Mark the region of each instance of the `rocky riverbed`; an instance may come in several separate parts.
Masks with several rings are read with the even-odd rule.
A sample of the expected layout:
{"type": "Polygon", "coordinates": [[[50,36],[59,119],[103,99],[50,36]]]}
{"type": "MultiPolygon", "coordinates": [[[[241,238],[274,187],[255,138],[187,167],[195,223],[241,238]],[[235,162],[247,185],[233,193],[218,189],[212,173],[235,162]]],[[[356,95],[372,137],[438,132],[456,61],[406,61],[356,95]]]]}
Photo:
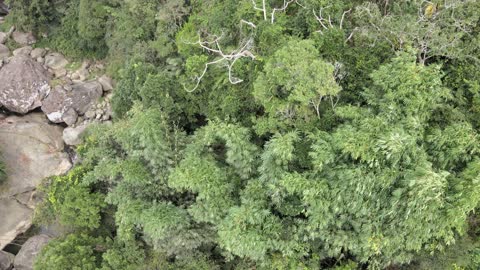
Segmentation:
{"type": "Polygon", "coordinates": [[[18,236],[26,232],[31,226],[35,206],[41,199],[36,189],[44,178],[67,173],[73,167],[71,157],[66,153],[82,142],[82,134],[91,123],[108,122],[111,117],[110,99],[114,88],[114,83],[108,76],[104,75],[102,63],[87,61],[78,64],[72,63],[61,54],[45,48],[33,48],[36,39],[29,33],[16,32],[13,28],[9,33],[0,33],[0,151],[7,170],[7,180],[0,185],[0,269],[32,269],[34,256],[53,236],[44,234],[34,236],[25,242],[16,256],[2,250],[18,236]],[[12,48],[5,45],[9,39],[14,40],[18,47],[12,48]]]}

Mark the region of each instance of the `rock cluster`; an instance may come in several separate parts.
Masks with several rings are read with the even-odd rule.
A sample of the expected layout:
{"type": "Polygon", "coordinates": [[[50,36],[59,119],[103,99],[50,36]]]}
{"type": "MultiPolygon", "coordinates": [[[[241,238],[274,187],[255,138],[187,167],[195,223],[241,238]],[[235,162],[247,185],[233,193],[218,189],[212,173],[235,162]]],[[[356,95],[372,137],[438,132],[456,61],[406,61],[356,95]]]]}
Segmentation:
{"type": "Polygon", "coordinates": [[[40,234],[32,237],[27,240],[22,246],[18,254],[15,256],[13,264],[16,270],[32,270],[33,268],[34,260],[43,247],[52,239],[49,236],[44,234],[40,234]]]}
{"type": "Polygon", "coordinates": [[[47,48],[34,48],[30,45],[36,40],[30,33],[15,32],[9,33],[0,33],[0,39],[11,36],[21,47],[11,52],[5,45],[0,44],[0,96],[0,106],[12,112],[24,114],[40,107],[49,120],[54,123],[64,123],[73,128],[87,124],[91,122],[109,121],[112,115],[110,101],[114,87],[114,83],[111,78],[105,75],[95,76],[102,73],[103,67],[102,63],[83,62],[79,68],[72,68],[69,62],[62,54],[52,51],[47,48]]]}
{"type": "Polygon", "coordinates": [[[31,238],[24,244],[17,256],[1,251],[8,244],[31,227],[33,212],[38,201],[36,188],[45,177],[65,174],[72,166],[72,161],[65,151],[65,145],[76,146],[82,142],[82,136],[90,122],[109,122],[112,114],[110,104],[114,82],[107,76],[102,74],[103,67],[102,63],[85,62],[78,68],[74,68],[63,55],[45,48],[32,48],[35,38],[29,33],[16,32],[12,30],[8,33],[0,33],[0,107],[18,115],[5,115],[0,112],[0,133],[1,159],[5,161],[7,172],[7,179],[0,187],[0,269],[30,270],[33,266],[33,260],[40,250],[51,238],[45,235],[38,235],[31,238]],[[10,37],[21,47],[12,51],[4,44],[10,37]],[[65,123],[67,127],[55,125],[57,123],[65,123]],[[31,112],[36,109],[42,109],[40,111],[31,112]]]}

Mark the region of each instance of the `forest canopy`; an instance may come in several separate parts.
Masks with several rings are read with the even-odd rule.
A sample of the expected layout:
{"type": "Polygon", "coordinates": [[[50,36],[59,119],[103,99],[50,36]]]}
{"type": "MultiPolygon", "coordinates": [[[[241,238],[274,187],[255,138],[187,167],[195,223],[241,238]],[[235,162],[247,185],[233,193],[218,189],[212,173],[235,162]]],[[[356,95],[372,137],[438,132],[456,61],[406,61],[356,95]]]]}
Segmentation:
{"type": "Polygon", "coordinates": [[[77,149],[82,161],[67,175],[47,179],[42,188],[46,198],[37,211],[37,223],[55,223],[68,228],[70,234],[48,243],[36,261],[35,269],[437,269],[480,269],[480,223],[476,212],[480,199],[480,46],[480,0],[417,0],[109,0],[11,0],[7,23],[41,37],[40,43],[76,59],[91,58],[104,59],[117,84],[112,101],[114,124],[90,127],[84,144],[77,149]]]}

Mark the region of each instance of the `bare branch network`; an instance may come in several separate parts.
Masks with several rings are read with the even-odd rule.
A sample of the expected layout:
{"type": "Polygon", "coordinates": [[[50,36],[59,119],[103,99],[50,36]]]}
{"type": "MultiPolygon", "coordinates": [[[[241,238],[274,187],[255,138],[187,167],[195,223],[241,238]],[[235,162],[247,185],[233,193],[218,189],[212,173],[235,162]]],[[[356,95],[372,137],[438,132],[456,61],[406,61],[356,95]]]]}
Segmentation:
{"type": "MultiPolygon", "coordinates": [[[[202,40],[200,34],[197,42],[184,42],[187,44],[197,45],[209,53],[217,55],[218,58],[205,64],[203,69],[200,75],[194,77],[195,85],[192,89],[188,89],[184,86],[186,91],[191,92],[195,91],[199,86],[203,78],[211,65],[224,64],[228,71],[228,77],[231,84],[239,84],[244,80],[233,76],[233,67],[238,60],[242,58],[248,58],[255,60],[255,56],[252,52],[254,45],[254,40],[252,36],[242,42],[237,49],[227,53],[221,48],[220,42],[223,37],[223,34],[219,36],[212,36],[214,40],[208,41],[202,40]]],[[[275,21],[275,17],[278,12],[283,12],[292,4],[296,4],[303,8],[307,8],[295,0],[284,0],[282,6],[280,7],[271,8],[271,12],[267,11],[269,10],[266,0],[261,0],[261,6],[257,5],[257,0],[251,0],[254,9],[262,12],[264,20],[273,24],[275,21]]],[[[313,14],[324,30],[335,27],[330,16],[327,18],[323,18],[323,10],[327,8],[320,8],[318,16],[315,10],[313,10],[313,14]]],[[[240,26],[245,25],[254,29],[257,28],[256,24],[241,18],[240,22],[240,26]]],[[[346,15],[351,12],[351,8],[343,13],[338,27],[343,30],[343,23],[346,15]]],[[[346,43],[351,39],[355,31],[355,28],[347,38],[346,43]]],[[[323,35],[322,29],[317,31],[323,35]]]]}
{"type": "MultiPolygon", "coordinates": [[[[335,27],[333,23],[332,24],[332,19],[330,15],[328,15],[328,18],[323,17],[323,11],[329,7],[325,8],[321,7],[317,15],[317,12],[313,8],[313,13],[316,19],[320,24],[322,28],[316,31],[317,32],[323,35],[323,31],[335,27]]],[[[352,9],[343,12],[339,25],[338,24],[339,29],[343,29],[343,23],[346,15],[352,11],[352,9]]],[[[352,38],[355,31],[355,29],[354,29],[347,38],[346,41],[347,42],[352,38]]]]}
{"type": "Polygon", "coordinates": [[[238,48],[231,51],[232,52],[226,53],[224,52],[220,44],[220,40],[223,38],[223,34],[220,36],[212,36],[215,38],[211,41],[202,41],[200,34],[197,42],[191,43],[186,44],[194,44],[198,45],[205,50],[210,53],[216,54],[220,58],[206,63],[203,70],[200,75],[195,78],[196,83],[193,89],[186,89],[186,91],[191,92],[195,91],[199,86],[201,81],[205,75],[211,65],[219,64],[223,63],[227,67],[228,73],[228,77],[231,84],[237,84],[243,82],[243,79],[238,78],[233,75],[233,67],[238,60],[245,57],[254,60],[256,56],[250,51],[252,50],[254,41],[252,37],[249,38],[242,42],[238,48]]]}
{"type": "MultiPolygon", "coordinates": [[[[303,5],[298,2],[298,0],[284,0],[283,4],[282,6],[277,8],[273,8],[270,14],[270,22],[273,24],[275,20],[275,15],[277,12],[281,12],[285,11],[288,7],[290,5],[294,3],[304,8],[305,8],[303,5]]],[[[266,0],[262,0],[261,8],[257,5],[256,0],[251,0],[253,5],[254,9],[262,12],[263,14],[264,19],[266,22],[269,18],[268,17],[268,13],[266,0]]]]}

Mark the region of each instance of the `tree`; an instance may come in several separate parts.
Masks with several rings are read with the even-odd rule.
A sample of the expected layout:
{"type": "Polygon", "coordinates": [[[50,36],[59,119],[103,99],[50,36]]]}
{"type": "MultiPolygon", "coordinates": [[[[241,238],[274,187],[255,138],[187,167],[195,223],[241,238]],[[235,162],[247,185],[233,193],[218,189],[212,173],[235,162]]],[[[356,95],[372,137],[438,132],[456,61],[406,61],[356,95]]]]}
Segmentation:
{"type": "Polygon", "coordinates": [[[273,127],[269,125],[269,130],[274,130],[280,126],[285,125],[290,126],[297,122],[308,122],[311,117],[321,117],[322,104],[327,104],[332,107],[336,106],[337,101],[336,97],[340,91],[340,88],[335,81],[334,74],[334,66],[320,59],[319,55],[312,41],[306,40],[292,40],[285,46],[276,52],[272,58],[266,63],[264,70],[259,76],[255,82],[254,89],[254,96],[264,107],[267,119],[271,119],[275,123],[273,127]]]}
{"type": "Polygon", "coordinates": [[[53,270],[65,270],[69,269],[76,270],[93,270],[98,268],[97,258],[105,248],[103,239],[96,238],[83,234],[71,234],[62,239],[56,239],[49,242],[36,259],[34,266],[35,269],[42,270],[46,269],[53,270]]]}
{"type": "Polygon", "coordinates": [[[58,5],[57,1],[51,0],[10,0],[9,3],[11,11],[7,19],[10,23],[14,25],[19,29],[26,31],[37,31],[35,32],[45,31],[48,29],[48,25],[52,23],[58,19],[56,9],[58,5]]]}
{"type": "Polygon", "coordinates": [[[83,260],[86,269],[350,269],[422,268],[475,267],[478,257],[478,218],[475,213],[480,201],[480,161],[478,143],[480,101],[479,90],[480,68],[478,64],[479,2],[474,0],[423,1],[285,0],[200,1],[158,0],[76,0],[59,3],[42,18],[36,8],[19,7],[19,14],[33,15],[26,23],[46,22],[45,28],[50,29],[49,38],[41,42],[76,57],[92,56],[104,58],[118,82],[112,101],[114,119],[110,125],[90,125],[84,144],[77,147],[80,163],[68,175],[47,179],[41,189],[46,196],[37,213],[37,221],[58,222],[68,227],[70,235],[61,237],[46,248],[39,260],[40,269],[61,269],[70,260],[83,260]]]}
{"type": "Polygon", "coordinates": [[[102,50],[106,47],[104,37],[106,33],[105,29],[107,21],[107,8],[105,0],[97,0],[93,1],[89,0],[80,0],[78,7],[78,34],[83,41],[84,39],[84,46],[90,47],[90,50],[102,50]]]}
{"type": "Polygon", "coordinates": [[[418,59],[422,64],[434,57],[445,57],[451,59],[467,59],[478,63],[478,59],[469,52],[477,48],[471,46],[472,36],[478,36],[478,31],[475,29],[479,19],[478,15],[471,12],[479,8],[478,1],[468,1],[453,1],[443,4],[438,1],[429,2],[419,1],[414,1],[410,3],[396,3],[392,13],[383,15],[376,4],[368,2],[356,9],[356,16],[361,23],[363,30],[358,30],[359,34],[371,35],[374,40],[383,39],[388,41],[393,49],[403,48],[412,45],[416,50],[418,59]]]}
{"type": "Polygon", "coordinates": [[[37,223],[52,224],[58,221],[60,225],[64,226],[70,229],[85,230],[91,230],[99,228],[101,219],[101,212],[105,206],[103,195],[92,191],[90,187],[80,182],[87,169],[79,166],[70,171],[66,176],[55,176],[45,180],[41,189],[46,194],[46,199],[41,206],[37,208],[36,215],[37,223]]]}

